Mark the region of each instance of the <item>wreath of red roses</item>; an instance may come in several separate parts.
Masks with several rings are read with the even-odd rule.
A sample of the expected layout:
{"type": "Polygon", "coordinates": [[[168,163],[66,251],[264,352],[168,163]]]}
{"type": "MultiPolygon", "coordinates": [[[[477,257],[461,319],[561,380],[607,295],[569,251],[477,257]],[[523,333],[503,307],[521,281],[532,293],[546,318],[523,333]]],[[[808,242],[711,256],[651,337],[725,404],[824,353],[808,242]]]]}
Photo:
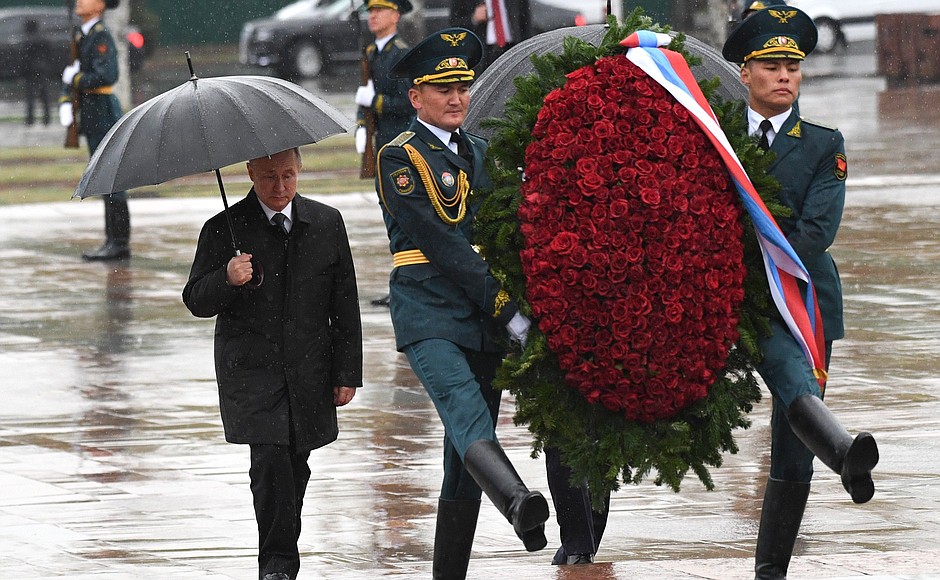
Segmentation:
{"type": "Polygon", "coordinates": [[[743,232],[735,193],[719,156],[685,109],[623,54],[603,58],[568,75],[566,83],[546,96],[525,155],[525,174],[518,216],[525,245],[520,255],[526,282],[526,297],[569,386],[578,390],[586,399],[640,423],[669,418],[705,396],[725,366],[730,348],[738,338],[738,307],[744,298],[743,232]]]}

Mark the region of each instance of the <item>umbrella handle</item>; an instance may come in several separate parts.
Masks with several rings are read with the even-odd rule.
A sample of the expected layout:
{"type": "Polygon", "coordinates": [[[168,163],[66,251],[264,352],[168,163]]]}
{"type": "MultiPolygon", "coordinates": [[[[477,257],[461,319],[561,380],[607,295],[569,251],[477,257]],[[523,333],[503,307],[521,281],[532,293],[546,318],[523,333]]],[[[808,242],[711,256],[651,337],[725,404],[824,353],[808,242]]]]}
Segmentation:
{"type": "MultiPolygon", "coordinates": [[[[224,211],[231,236],[232,244],[236,257],[242,254],[238,248],[238,244],[235,236],[234,227],[229,208],[220,171],[219,169],[214,169],[224,207],[224,211]]],[[[263,267],[259,260],[252,258],[251,262],[253,271],[252,279],[244,285],[249,289],[256,289],[260,287],[264,278],[264,274],[263,267]]]]}

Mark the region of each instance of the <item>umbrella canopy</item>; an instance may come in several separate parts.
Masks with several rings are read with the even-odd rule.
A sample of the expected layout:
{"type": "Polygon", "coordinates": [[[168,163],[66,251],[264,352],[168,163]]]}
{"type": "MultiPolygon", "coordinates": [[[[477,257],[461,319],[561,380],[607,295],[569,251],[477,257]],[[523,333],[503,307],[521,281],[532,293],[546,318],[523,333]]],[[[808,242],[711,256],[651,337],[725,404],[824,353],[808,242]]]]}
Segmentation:
{"type": "MultiPolygon", "coordinates": [[[[584,26],[563,28],[542,33],[514,46],[490,65],[472,86],[472,97],[464,127],[469,131],[489,137],[491,131],[480,126],[484,118],[501,117],[506,101],[517,92],[512,79],[534,71],[530,57],[551,52],[560,54],[563,50],[563,38],[571,36],[597,46],[608,30],[604,23],[584,26]]],[[[738,69],[725,60],[718,50],[690,36],[686,36],[685,45],[688,51],[702,59],[702,64],[690,68],[697,80],[719,77],[720,81],[719,94],[726,100],[747,100],[747,90],[741,83],[738,69]]]]}
{"type": "Polygon", "coordinates": [[[73,195],[80,198],[111,193],[145,185],[155,185],[174,178],[215,170],[236,163],[316,142],[332,135],[347,131],[355,124],[325,101],[295,84],[271,77],[253,76],[231,76],[199,79],[194,75],[189,81],[141,104],[122,117],[112,128],[95,151],[73,195]]]}

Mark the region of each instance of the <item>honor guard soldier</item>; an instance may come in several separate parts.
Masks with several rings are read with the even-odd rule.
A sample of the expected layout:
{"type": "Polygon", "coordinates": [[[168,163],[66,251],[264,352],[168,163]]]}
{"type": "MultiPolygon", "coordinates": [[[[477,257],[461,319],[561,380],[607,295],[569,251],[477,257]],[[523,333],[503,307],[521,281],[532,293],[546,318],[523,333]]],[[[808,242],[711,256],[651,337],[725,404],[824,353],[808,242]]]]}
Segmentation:
{"type": "Polygon", "coordinates": [[[373,114],[375,123],[374,153],[407,128],[414,115],[407,93],[410,83],[405,79],[390,78],[388,74],[392,67],[408,50],[408,46],[398,33],[398,24],[401,16],[411,12],[412,6],[409,0],[368,0],[364,5],[368,12],[368,26],[375,39],[365,49],[363,57],[368,67],[368,81],[358,88],[354,101],[359,105],[357,112],[357,143],[362,142],[360,153],[364,152],[366,135],[365,116],[368,110],[373,114]]]}
{"type": "MultiPolygon", "coordinates": [[[[726,60],[742,64],[741,80],[749,89],[748,130],[776,158],[768,171],[781,183],[780,200],[793,211],[791,216],[781,219],[779,225],[811,276],[822,317],[828,366],[833,341],[843,337],[842,294],[837,268],[828,249],[834,240],[843,212],[847,166],[843,136],[839,131],[801,118],[794,107],[802,80],[801,61],[816,47],[817,33],[814,23],[804,12],[790,6],[768,7],[749,16],[733,31],[722,49],[726,60]]],[[[813,471],[813,455],[840,476],[843,485],[855,503],[865,503],[875,494],[871,473],[880,458],[873,435],[863,432],[853,438],[822,402],[826,376],[815,376],[802,351],[780,319],[771,319],[772,334],[761,339],[762,360],[757,368],[773,396],[771,466],[763,502],[755,559],[756,579],[784,579],[808,497],[813,471]]]]}
{"type": "MultiPolygon", "coordinates": [[[[368,12],[368,28],[375,38],[364,50],[361,62],[361,80],[363,84],[356,89],[355,101],[359,106],[357,110],[357,129],[355,135],[356,150],[362,157],[360,178],[375,178],[375,156],[380,149],[408,127],[415,114],[407,95],[411,85],[409,80],[400,78],[390,78],[388,74],[392,67],[408,50],[408,46],[398,33],[399,18],[413,9],[409,0],[368,0],[364,5],[368,12]]],[[[373,305],[388,306],[389,296],[386,294],[370,301],[373,305]]]]}
{"type": "Polygon", "coordinates": [[[409,99],[418,116],[408,129],[379,151],[376,182],[394,265],[390,278],[390,307],[398,351],[404,352],[435,406],[445,429],[443,482],[439,502],[433,564],[433,578],[464,579],[467,569],[479,510],[481,489],[511,524],[529,552],[545,548],[544,524],[550,513],[543,495],[528,490],[496,439],[495,427],[501,394],[490,386],[508,339],[524,343],[530,324],[472,246],[472,225],[475,209],[467,202],[471,189],[491,185],[485,168],[486,140],[461,130],[469,103],[469,88],[483,51],[479,38],[467,29],[451,28],[434,33],[420,42],[391,69],[390,77],[410,79],[409,99]]]}
{"type": "MultiPolygon", "coordinates": [[[[85,135],[90,155],[94,152],[107,133],[122,115],[120,103],[113,93],[113,85],[118,81],[118,63],[115,42],[102,20],[105,10],[116,8],[120,0],[76,0],[75,13],[82,22],[80,29],[74,31],[79,57],[64,70],[62,75],[63,89],[60,101],[60,120],[63,126],[68,127],[74,122],[78,123],[79,132],[85,135]],[[73,92],[78,96],[79,110],[73,108],[73,92]]],[[[108,260],[125,259],[129,257],[130,220],[126,191],[102,196],[105,204],[105,242],[98,250],[82,253],[85,260],[108,260]]]]}

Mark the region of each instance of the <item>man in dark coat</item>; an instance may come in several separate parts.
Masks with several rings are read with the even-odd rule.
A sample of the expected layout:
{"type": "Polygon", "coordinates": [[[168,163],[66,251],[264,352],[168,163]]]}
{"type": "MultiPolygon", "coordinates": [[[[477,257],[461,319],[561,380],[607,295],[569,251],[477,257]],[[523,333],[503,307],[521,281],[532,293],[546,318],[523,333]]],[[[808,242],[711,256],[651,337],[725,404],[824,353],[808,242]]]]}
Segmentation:
{"type": "Polygon", "coordinates": [[[489,186],[490,180],[485,168],[486,141],[461,129],[469,103],[469,87],[482,52],[481,41],[467,29],[454,28],[438,31],[418,43],[391,71],[393,77],[410,79],[409,98],[418,115],[409,128],[378,152],[376,181],[394,265],[390,278],[391,314],[398,349],[403,352],[434,403],[445,429],[444,476],[439,502],[433,564],[433,578],[453,580],[465,578],[483,491],[511,524],[529,552],[545,547],[544,523],[548,517],[548,505],[541,493],[528,491],[499,444],[494,430],[501,395],[490,386],[509,338],[523,343],[530,324],[472,246],[473,208],[467,200],[470,189],[489,186]]]}
{"type": "MultiPolygon", "coordinates": [[[[833,341],[843,337],[842,289],[835,263],[828,249],[835,239],[843,211],[847,165],[843,137],[839,131],[801,118],[795,107],[802,79],[801,62],[815,47],[817,36],[815,25],[805,13],[790,6],[770,6],[749,16],[733,31],[723,47],[723,55],[731,62],[742,63],[741,80],[749,88],[748,132],[759,140],[760,147],[776,155],[769,171],[781,183],[780,199],[793,213],[780,221],[780,228],[806,268],[814,285],[824,330],[826,371],[833,341]]],[[[755,558],[757,580],[784,580],[810,490],[814,455],[840,476],[844,487],[856,503],[865,503],[875,494],[871,473],[880,458],[873,435],[863,432],[853,438],[822,402],[827,371],[815,372],[781,318],[771,318],[772,335],[760,338],[762,360],[757,368],[773,396],[771,466],[764,497],[755,558]]]]}
{"type": "Polygon", "coordinates": [[[44,125],[48,125],[50,121],[50,87],[52,79],[49,74],[50,48],[47,39],[41,36],[37,20],[29,18],[24,25],[24,31],[26,38],[26,42],[24,46],[23,65],[24,94],[26,105],[26,114],[25,125],[32,125],[36,118],[36,108],[37,102],[42,111],[42,121],[44,125]]]}
{"type": "Polygon", "coordinates": [[[297,545],[304,494],[310,471],[307,462],[310,451],[333,442],[338,434],[336,407],[349,403],[362,383],[362,344],[355,272],[344,223],[338,210],[295,194],[301,164],[300,153],[295,149],[248,162],[248,174],[254,186],[245,198],[229,208],[234,232],[244,253],[233,256],[230,231],[224,212],[208,220],[201,231],[188,283],[183,290],[183,302],[196,317],[216,317],[215,364],[226,441],[250,445],[250,478],[259,533],[259,577],[266,580],[295,579],[300,563],[297,545]]]}
{"type": "MultiPolygon", "coordinates": [[[[78,49],[78,59],[67,67],[62,74],[63,90],[60,99],[60,122],[67,127],[73,122],[73,115],[77,115],[80,133],[85,135],[90,155],[94,152],[107,133],[122,115],[120,103],[113,93],[113,85],[118,81],[118,67],[117,52],[114,39],[101,20],[106,8],[117,8],[120,0],[76,0],[75,13],[82,21],[81,28],[74,31],[78,49]],[[71,94],[74,90],[79,93],[81,106],[79,111],[72,111],[71,94]]],[[[102,196],[105,206],[105,243],[96,250],[82,253],[85,260],[110,260],[125,259],[129,257],[130,220],[126,191],[102,196]]]]}

